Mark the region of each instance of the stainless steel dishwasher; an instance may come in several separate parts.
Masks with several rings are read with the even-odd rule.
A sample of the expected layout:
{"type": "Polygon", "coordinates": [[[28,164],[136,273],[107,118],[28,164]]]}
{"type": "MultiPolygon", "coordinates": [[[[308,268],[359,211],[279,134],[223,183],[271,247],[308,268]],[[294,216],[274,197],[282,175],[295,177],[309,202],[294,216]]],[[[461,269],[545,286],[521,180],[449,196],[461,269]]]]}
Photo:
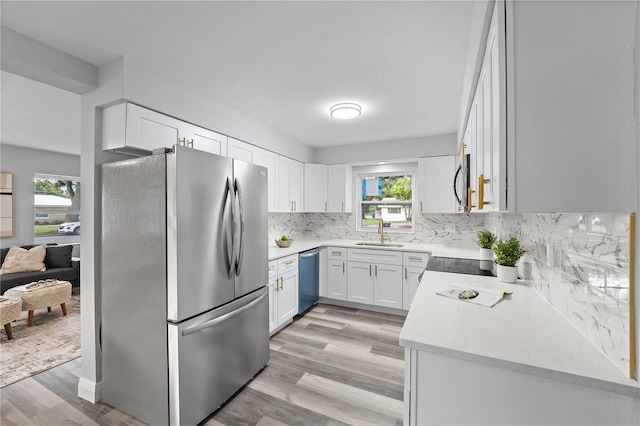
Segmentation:
{"type": "Polygon", "coordinates": [[[317,303],[319,296],[319,249],[314,249],[300,253],[299,258],[299,314],[303,313],[308,310],[311,306],[317,303]]]}

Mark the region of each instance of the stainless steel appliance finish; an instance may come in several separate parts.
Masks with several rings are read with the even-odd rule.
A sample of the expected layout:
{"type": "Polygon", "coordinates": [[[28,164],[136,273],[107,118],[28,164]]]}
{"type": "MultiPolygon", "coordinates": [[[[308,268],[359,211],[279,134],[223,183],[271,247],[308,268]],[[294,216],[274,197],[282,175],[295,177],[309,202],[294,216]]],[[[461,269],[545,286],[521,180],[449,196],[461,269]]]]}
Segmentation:
{"type": "Polygon", "coordinates": [[[425,270],[430,271],[475,275],[490,276],[495,276],[494,265],[493,261],[487,261],[471,259],[456,258],[431,256],[428,261],[425,270]]]}
{"type": "Polygon", "coordinates": [[[319,248],[303,252],[299,254],[299,272],[298,313],[300,314],[306,311],[312,306],[318,302],[319,298],[319,274],[320,252],[319,248]]]}
{"type": "Polygon", "coordinates": [[[460,156],[461,162],[455,173],[453,183],[453,190],[459,212],[468,212],[471,210],[469,197],[469,188],[471,187],[470,172],[471,163],[470,154],[464,154],[460,156]]]}
{"type": "Polygon", "coordinates": [[[267,176],[264,168],[184,147],[176,146],[173,152],[103,165],[102,325],[101,332],[104,401],[149,424],[197,424],[214,411],[266,365],[269,359],[267,276],[267,176]]]}
{"type": "Polygon", "coordinates": [[[190,425],[199,423],[249,381],[269,361],[269,345],[255,345],[263,339],[262,330],[256,324],[268,324],[268,289],[264,287],[259,290],[212,311],[182,323],[168,325],[170,372],[169,380],[170,396],[170,407],[175,407],[170,413],[170,424],[190,425]]]}

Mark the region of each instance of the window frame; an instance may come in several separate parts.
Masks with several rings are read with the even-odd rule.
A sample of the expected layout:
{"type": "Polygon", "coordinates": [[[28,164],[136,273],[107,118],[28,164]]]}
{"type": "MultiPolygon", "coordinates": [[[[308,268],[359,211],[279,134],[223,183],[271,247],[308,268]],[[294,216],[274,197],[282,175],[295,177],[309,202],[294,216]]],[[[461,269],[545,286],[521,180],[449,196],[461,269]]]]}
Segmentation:
{"type": "MultiPolygon", "coordinates": [[[[40,209],[36,206],[34,198],[33,212],[34,232],[33,238],[34,244],[49,244],[54,243],[62,245],[72,245],[76,246],[80,244],[79,237],[77,234],[64,234],[58,233],[54,235],[37,236],[35,226],[43,225],[36,222],[41,221],[46,221],[52,215],[60,215],[77,214],[79,223],[81,219],[81,204],[78,210],[71,210],[71,205],[67,210],[55,208],[40,209]],[[70,235],[75,235],[72,239],[78,241],[66,241],[70,235]],[[47,214],[47,219],[40,216],[44,215],[47,214]]],[[[75,182],[82,183],[81,177],[77,176],[62,175],[50,173],[35,172],[33,176],[34,190],[33,195],[38,195],[35,191],[35,183],[36,179],[67,180],[75,182]]],[[[54,223],[49,226],[55,225],[58,226],[59,224],[54,223]]],[[[61,223],[65,223],[64,219],[61,223]]]]}
{"type": "Polygon", "coordinates": [[[411,207],[411,228],[385,228],[385,234],[416,234],[416,201],[417,203],[416,181],[418,173],[418,163],[392,163],[382,165],[355,167],[353,169],[353,175],[355,215],[356,226],[355,228],[356,232],[377,233],[377,229],[365,228],[362,227],[362,206],[369,204],[380,204],[375,202],[366,202],[362,200],[362,179],[370,177],[403,176],[411,176],[412,186],[412,195],[410,203],[411,207]]]}

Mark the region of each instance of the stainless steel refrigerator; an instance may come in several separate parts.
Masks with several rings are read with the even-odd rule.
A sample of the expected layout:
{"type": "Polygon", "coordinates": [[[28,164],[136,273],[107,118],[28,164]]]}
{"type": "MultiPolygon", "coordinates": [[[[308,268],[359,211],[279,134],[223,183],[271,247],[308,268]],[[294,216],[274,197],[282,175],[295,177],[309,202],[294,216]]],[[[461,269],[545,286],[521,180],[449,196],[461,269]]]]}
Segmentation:
{"type": "Polygon", "coordinates": [[[101,342],[103,398],[105,402],[149,424],[197,424],[218,408],[265,366],[269,359],[268,302],[267,172],[264,168],[240,161],[176,145],[171,152],[102,165],[101,342]]]}

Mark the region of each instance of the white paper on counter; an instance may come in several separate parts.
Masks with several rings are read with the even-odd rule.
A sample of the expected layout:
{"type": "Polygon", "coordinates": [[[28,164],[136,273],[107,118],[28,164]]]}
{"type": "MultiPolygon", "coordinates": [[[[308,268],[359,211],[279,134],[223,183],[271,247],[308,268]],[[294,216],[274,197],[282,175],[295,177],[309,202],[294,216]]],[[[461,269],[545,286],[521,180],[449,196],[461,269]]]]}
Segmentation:
{"type": "Polygon", "coordinates": [[[473,303],[489,307],[493,307],[497,303],[507,294],[510,294],[510,292],[505,293],[504,289],[494,288],[490,288],[479,286],[472,286],[454,283],[441,290],[437,291],[436,294],[462,301],[473,303]],[[459,298],[460,292],[471,290],[476,292],[477,296],[473,298],[459,298]]]}

